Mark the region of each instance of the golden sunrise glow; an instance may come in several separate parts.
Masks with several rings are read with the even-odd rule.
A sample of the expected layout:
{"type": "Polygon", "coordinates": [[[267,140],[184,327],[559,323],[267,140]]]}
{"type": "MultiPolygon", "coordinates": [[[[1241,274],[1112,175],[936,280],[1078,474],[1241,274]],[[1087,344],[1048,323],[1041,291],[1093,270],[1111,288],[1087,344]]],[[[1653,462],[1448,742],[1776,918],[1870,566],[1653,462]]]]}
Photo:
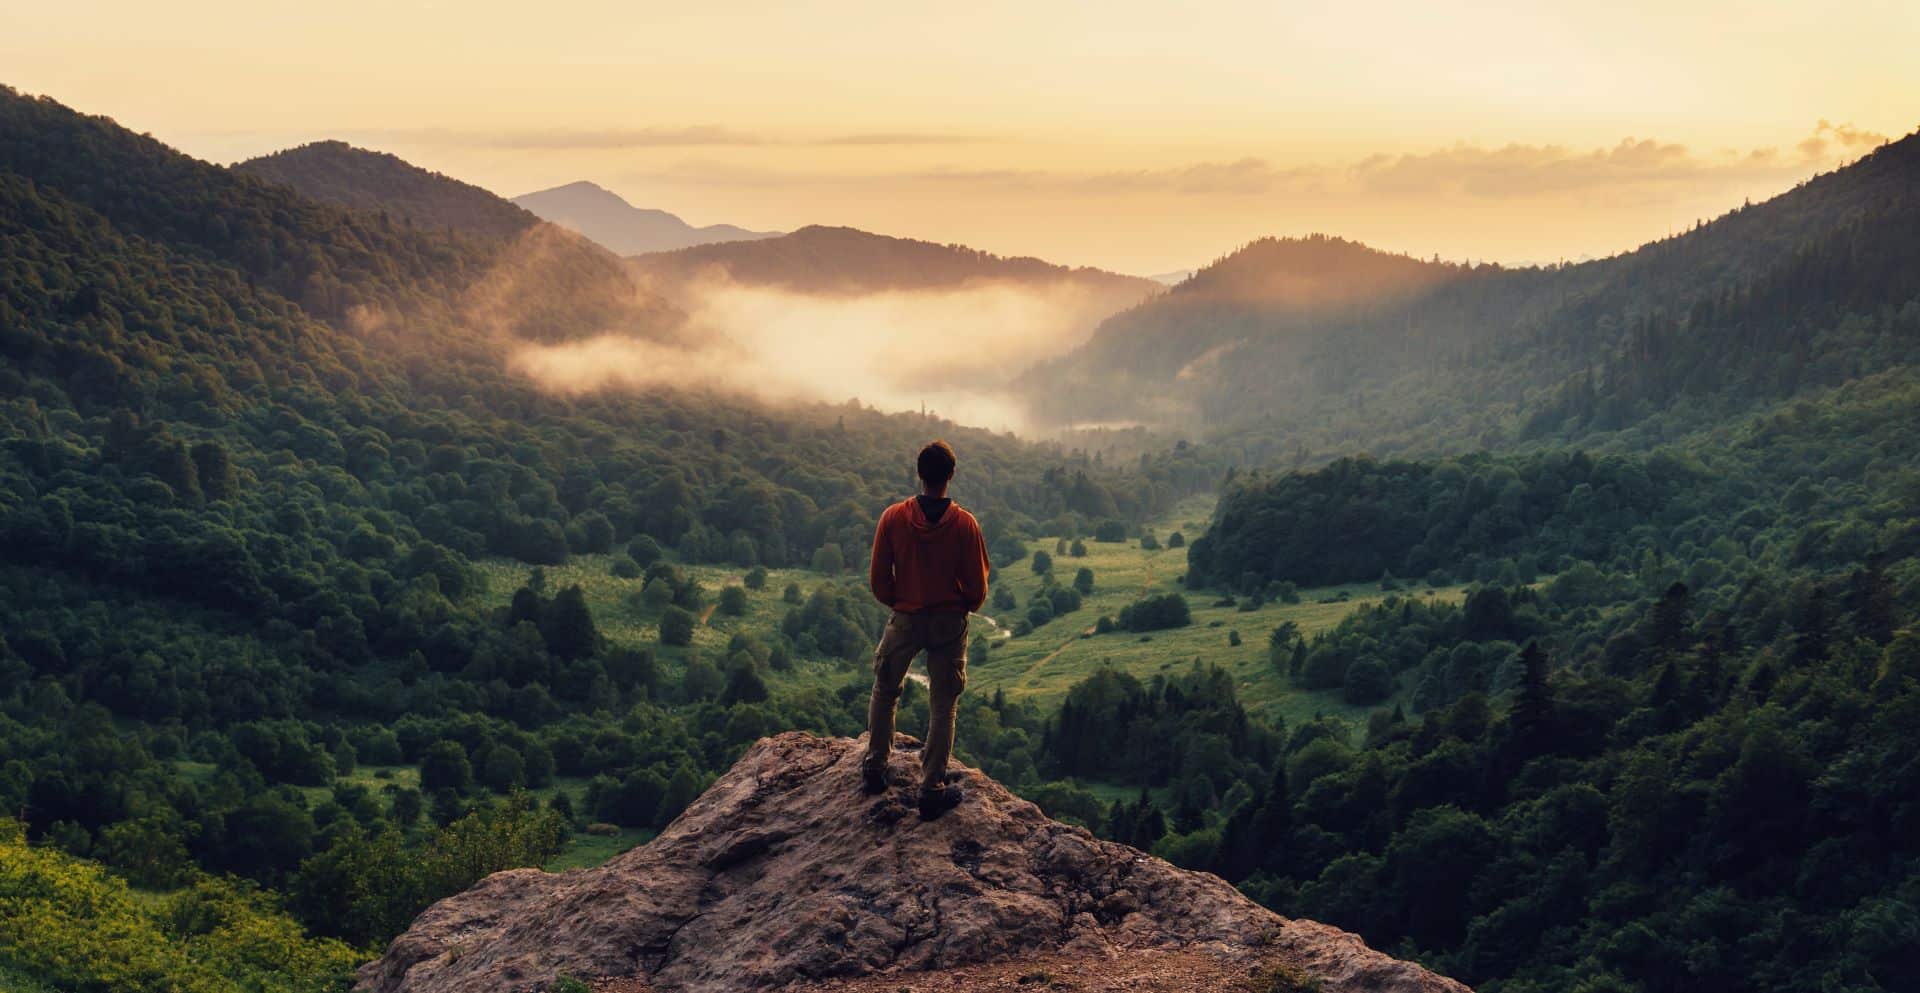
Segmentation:
{"type": "Polygon", "coordinates": [[[1613,253],[1786,188],[1920,125],[1920,6],[1911,3],[1335,4],[990,4],[238,3],[134,4],[80,1],[0,10],[0,82],[118,120],[202,157],[226,162],[317,138],[343,138],[511,195],[584,178],[699,224],[723,222],[766,230],[824,222],[1145,274],[1199,265],[1258,235],[1329,231],[1413,254],[1523,262],[1613,253]]]}

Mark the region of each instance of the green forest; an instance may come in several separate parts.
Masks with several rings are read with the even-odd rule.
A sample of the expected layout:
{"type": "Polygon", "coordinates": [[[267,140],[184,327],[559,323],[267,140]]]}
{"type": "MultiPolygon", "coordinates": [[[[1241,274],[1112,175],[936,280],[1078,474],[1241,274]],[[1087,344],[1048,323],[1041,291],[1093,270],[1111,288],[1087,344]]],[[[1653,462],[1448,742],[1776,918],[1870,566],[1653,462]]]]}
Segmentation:
{"type": "MultiPolygon", "coordinates": [[[[982,681],[961,700],[959,756],[1064,820],[1226,879],[1282,914],[1324,921],[1488,991],[1901,990],[1920,972],[1920,314],[1920,140],[1906,139],[1785,195],[1614,260],[1523,271],[1427,263],[1328,238],[1262,242],[1103,326],[1084,355],[1026,378],[1067,408],[1089,397],[1166,397],[1190,434],[1125,432],[1124,448],[1068,447],[850,404],[771,406],[700,387],[556,396],[510,370],[511,343],[619,332],[696,350],[672,307],[640,291],[618,259],[460,183],[342,146],[314,146],[224,169],[49,100],[0,89],[0,908],[0,985],[30,991],[337,990],[425,907],[499,869],[601,861],[665,826],[756,739],[788,728],[851,736],[864,730],[867,656],[884,617],[861,573],[879,509],[913,490],[911,452],[940,435],[962,453],[956,495],[984,523],[997,585],[972,653],[982,681]],[[1055,659],[1064,641],[1087,670],[1059,693],[1032,691],[992,659],[1055,659]],[[1260,287],[1302,267],[1320,274],[1318,296],[1275,300],[1260,287]],[[1246,353],[1207,377],[1177,373],[1223,345],[1246,353]]],[[[909,684],[900,726],[924,725],[926,695],[909,684]]]]}

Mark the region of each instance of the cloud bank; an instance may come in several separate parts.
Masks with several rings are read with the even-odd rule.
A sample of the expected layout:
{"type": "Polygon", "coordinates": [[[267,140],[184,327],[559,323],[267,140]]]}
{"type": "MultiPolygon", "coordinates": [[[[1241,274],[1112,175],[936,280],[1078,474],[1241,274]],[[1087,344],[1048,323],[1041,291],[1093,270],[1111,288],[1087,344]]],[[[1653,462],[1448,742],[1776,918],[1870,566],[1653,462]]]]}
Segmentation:
{"type": "Polygon", "coordinates": [[[992,283],[944,291],[887,291],[852,297],[819,296],[711,281],[682,293],[693,330],[720,342],[708,348],[688,349],[611,335],[580,342],[522,347],[512,358],[513,367],[550,389],[566,392],[665,386],[726,391],[774,402],[843,402],[852,398],[889,411],[927,409],[960,422],[1006,430],[1027,429],[1023,408],[1006,389],[1010,378],[1033,363],[1064,352],[1084,341],[1112,305],[1088,288],[1066,282],[1039,288],[992,283]]]}

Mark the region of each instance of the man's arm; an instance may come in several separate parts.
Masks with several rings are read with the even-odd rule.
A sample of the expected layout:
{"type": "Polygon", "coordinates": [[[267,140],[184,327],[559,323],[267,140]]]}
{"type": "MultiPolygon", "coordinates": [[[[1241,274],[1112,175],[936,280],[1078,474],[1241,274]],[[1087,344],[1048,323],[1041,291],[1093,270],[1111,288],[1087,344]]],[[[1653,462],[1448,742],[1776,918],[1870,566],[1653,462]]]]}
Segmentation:
{"type": "Polygon", "coordinates": [[[896,593],[891,542],[887,538],[887,515],[884,511],[877,527],[870,558],[870,589],[876,600],[890,609],[896,601],[896,593]]]}
{"type": "Polygon", "coordinates": [[[976,521],[971,521],[971,547],[964,552],[959,563],[959,583],[961,594],[969,612],[977,612],[984,604],[987,594],[987,580],[989,568],[988,557],[983,535],[976,521]]]}

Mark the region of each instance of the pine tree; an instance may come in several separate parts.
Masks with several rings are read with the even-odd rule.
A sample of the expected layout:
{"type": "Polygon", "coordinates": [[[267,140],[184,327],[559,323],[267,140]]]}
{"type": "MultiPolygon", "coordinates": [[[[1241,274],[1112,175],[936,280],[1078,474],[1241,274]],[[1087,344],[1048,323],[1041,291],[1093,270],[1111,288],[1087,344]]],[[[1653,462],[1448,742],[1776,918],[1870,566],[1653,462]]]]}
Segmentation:
{"type": "Polygon", "coordinates": [[[1548,658],[1546,652],[1535,642],[1530,641],[1520,654],[1521,682],[1510,710],[1509,719],[1517,742],[1526,754],[1537,754],[1548,749],[1548,739],[1553,721],[1554,704],[1547,676],[1548,658]]]}

